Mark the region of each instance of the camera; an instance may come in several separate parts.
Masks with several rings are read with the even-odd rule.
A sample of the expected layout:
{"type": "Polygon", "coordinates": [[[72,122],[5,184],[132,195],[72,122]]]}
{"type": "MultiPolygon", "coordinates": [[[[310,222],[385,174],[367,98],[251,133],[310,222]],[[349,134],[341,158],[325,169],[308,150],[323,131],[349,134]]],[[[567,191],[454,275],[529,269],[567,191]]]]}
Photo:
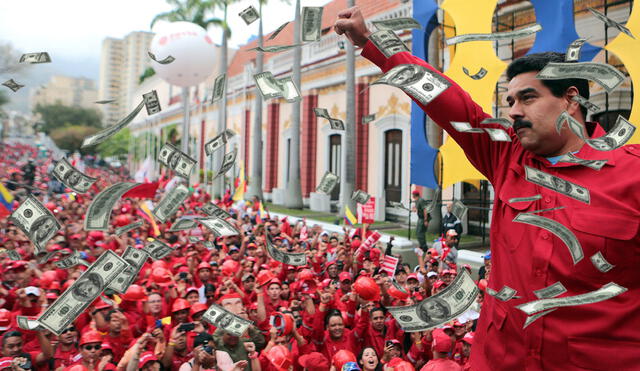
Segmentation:
{"type": "Polygon", "coordinates": [[[195,328],[195,324],[193,323],[184,323],[179,326],[179,331],[184,332],[193,331],[195,328]]]}

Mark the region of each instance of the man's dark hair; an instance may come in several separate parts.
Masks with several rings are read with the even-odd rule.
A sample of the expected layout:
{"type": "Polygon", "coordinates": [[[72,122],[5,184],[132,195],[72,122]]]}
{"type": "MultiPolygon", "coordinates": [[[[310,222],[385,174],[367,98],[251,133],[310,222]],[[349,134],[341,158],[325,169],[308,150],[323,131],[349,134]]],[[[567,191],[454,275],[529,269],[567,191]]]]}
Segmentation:
{"type": "Polygon", "coordinates": [[[342,319],[343,319],[341,311],[336,309],[330,309],[325,316],[324,322],[325,328],[327,327],[332,317],[338,317],[342,319]]]}
{"type": "Polygon", "coordinates": [[[105,321],[110,323],[112,315],[115,313],[120,313],[122,312],[118,309],[111,309],[113,310],[109,310],[109,311],[105,317],[105,321]]]}
{"type": "Polygon", "coordinates": [[[22,339],[22,333],[19,331],[18,331],[12,330],[14,331],[9,331],[2,335],[2,346],[4,346],[5,345],[8,338],[13,337],[21,337],[22,339]]]}
{"type": "MultiPolygon", "coordinates": [[[[536,53],[524,56],[513,61],[507,68],[507,80],[510,81],[516,76],[523,73],[534,71],[541,71],[550,62],[565,63],[565,54],[556,52],[545,52],[543,53],[536,53]]],[[[589,85],[588,80],[584,79],[570,78],[565,79],[553,80],[547,80],[541,79],[542,84],[549,88],[552,94],[556,97],[562,97],[570,86],[575,86],[578,90],[579,94],[587,100],[589,97],[589,85]]],[[[580,109],[585,120],[587,116],[587,109],[581,106],[580,109]]]]}
{"type": "Polygon", "coordinates": [[[375,307],[371,309],[370,312],[371,316],[374,312],[379,311],[381,311],[385,317],[387,313],[387,309],[384,307],[375,307]]]}

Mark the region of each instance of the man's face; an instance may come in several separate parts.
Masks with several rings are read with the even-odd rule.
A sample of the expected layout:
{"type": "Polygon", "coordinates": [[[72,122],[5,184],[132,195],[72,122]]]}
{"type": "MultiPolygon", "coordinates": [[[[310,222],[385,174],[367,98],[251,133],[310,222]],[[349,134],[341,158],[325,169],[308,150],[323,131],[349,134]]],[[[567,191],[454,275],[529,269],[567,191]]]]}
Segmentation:
{"type": "Polygon", "coordinates": [[[463,326],[454,326],[454,331],[455,335],[457,338],[461,338],[465,335],[466,331],[465,327],[463,326]]]}
{"type": "Polygon", "coordinates": [[[198,275],[201,282],[208,282],[211,276],[211,270],[209,269],[203,268],[198,271],[198,275]]]}
{"type": "Polygon", "coordinates": [[[407,286],[409,290],[413,291],[414,289],[415,288],[419,286],[419,281],[414,278],[411,278],[406,281],[407,286]]]}
{"type": "Polygon", "coordinates": [[[457,236],[451,236],[447,235],[446,238],[446,242],[447,246],[451,247],[455,247],[456,243],[457,245],[458,240],[457,236]]]}
{"type": "Polygon", "coordinates": [[[115,315],[112,315],[109,324],[111,332],[118,333],[120,332],[122,327],[122,323],[119,317],[115,315]]]}
{"type": "Polygon", "coordinates": [[[100,347],[101,349],[101,344],[96,342],[97,343],[88,343],[81,346],[80,352],[81,354],[83,359],[89,362],[93,361],[94,363],[99,357],[101,352],[100,347]]]}
{"type": "Polygon", "coordinates": [[[158,362],[149,362],[149,363],[145,365],[142,369],[142,371],[159,371],[160,369],[160,363],[158,362]]]}
{"type": "Polygon", "coordinates": [[[328,267],[327,272],[329,277],[332,278],[336,278],[338,273],[337,265],[333,264],[332,265],[328,267]]]}
{"type": "Polygon", "coordinates": [[[463,341],[462,344],[462,352],[465,357],[469,357],[470,356],[471,346],[470,344],[466,343],[466,341],[463,341]]]}
{"type": "Polygon", "coordinates": [[[383,312],[379,310],[378,310],[371,313],[371,317],[372,327],[377,331],[382,331],[384,327],[385,317],[383,312]]]}
{"type": "Polygon", "coordinates": [[[573,135],[570,130],[564,129],[558,134],[555,127],[556,118],[565,110],[569,111],[570,101],[565,97],[555,97],[549,89],[539,80],[535,78],[537,71],[532,71],[517,75],[509,82],[506,100],[510,106],[509,115],[514,121],[514,128],[523,148],[541,156],[553,156],[560,155],[569,138],[573,135]],[[518,125],[519,121],[525,122],[524,128],[518,125]],[[530,123],[532,127],[527,127],[526,122],[530,123]]]}
{"type": "Polygon", "coordinates": [[[347,293],[351,291],[351,280],[345,279],[340,282],[340,288],[343,293],[347,293]]]}
{"type": "Polygon", "coordinates": [[[281,289],[280,285],[276,284],[272,284],[268,287],[267,292],[267,293],[271,300],[275,301],[279,299],[281,291],[281,289]]]}
{"type": "Polygon", "coordinates": [[[231,299],[226,299],[221,302],[224,309],[230,312],[243,318],[247,319],[247,314],[243,303],[241,299],[237,298],[233,298],[231,299]]]}
{"type": "Polygon", "coordinates": [[[340,339],[342,336],[344,332],[344,324],[342,318],[337,316],[332,316],[329,321],[328,326],[329,333],[332,339],[340,339]]]}
{"type": "Polygon", "coordinates": [[[407,275],[406,272],[402,271],[401,271],[397,273],[396,273],[395,277],[397,282],[400,284],[404,284],[405,283],[407,279],[407,275]]]}
{"type": "Polygon", "coordinates": [[[21,337],[17,336],[12,336],[5,339],[5,342],[3,348],[3,357],[16,357],[22,353],[23,342],[21,337]]]}
{"type": "Polygon", "coordinates": [[[250,292],[254,290],[255,288],[255,279],[252,277],[248,277],[243,283],[243,285],[245,289],[245,291],[250,292]]]}
{"type": "Polygon", "coordinates": [[[223,340],[224,344],[229,346],[234,347],[239,343],[239,337],[230,334],[225,332],[223,336],[223,340]]]}
{"type": "Polygon", "coordinates": [[[162,297],[156,294],[152,294],[154,295],[150,295],[148,300],[149,308],[152,314],[157,314],[161,312],[162,308],[162,297]]]}
{"type": "Polygon", "coordinates": [[[189,309],[182,309],[184,310],[180,310],[173,313],[173,317],[175,318],[177,323],[183,323],[187,322],[188,317],[189,313],[189,309]]]}

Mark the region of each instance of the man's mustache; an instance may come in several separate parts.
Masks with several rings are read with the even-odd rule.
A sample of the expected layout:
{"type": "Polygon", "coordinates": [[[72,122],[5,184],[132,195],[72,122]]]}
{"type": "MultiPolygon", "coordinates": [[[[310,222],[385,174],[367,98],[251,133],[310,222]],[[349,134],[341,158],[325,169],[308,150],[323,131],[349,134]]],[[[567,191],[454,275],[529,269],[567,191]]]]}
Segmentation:
{"type": "Polygon", "coordinates": [[[516,131],[521,128],[532,128],[533,124],[530,121],[522,120],[519,119],[514,122],[513,127],[514,131],[516,131]]]}

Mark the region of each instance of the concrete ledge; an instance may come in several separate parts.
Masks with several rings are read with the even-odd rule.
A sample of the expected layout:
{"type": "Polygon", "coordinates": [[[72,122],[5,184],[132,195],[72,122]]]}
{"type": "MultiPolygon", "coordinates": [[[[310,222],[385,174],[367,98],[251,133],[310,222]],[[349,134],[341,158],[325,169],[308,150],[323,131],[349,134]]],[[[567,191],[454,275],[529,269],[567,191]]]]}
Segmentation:
{"type": "Polygon", "coordinates": [[[276,205],[284,205],[285,203],[285,189],[273,188],[272,191],[272,203],[276,205]]]}
{"type": "Polygon", "coordinates": [[[331,201],[330,196],[323,193],[310,192],[310,209],[313,211],[329,213],[331,212],[331,201]]]}

